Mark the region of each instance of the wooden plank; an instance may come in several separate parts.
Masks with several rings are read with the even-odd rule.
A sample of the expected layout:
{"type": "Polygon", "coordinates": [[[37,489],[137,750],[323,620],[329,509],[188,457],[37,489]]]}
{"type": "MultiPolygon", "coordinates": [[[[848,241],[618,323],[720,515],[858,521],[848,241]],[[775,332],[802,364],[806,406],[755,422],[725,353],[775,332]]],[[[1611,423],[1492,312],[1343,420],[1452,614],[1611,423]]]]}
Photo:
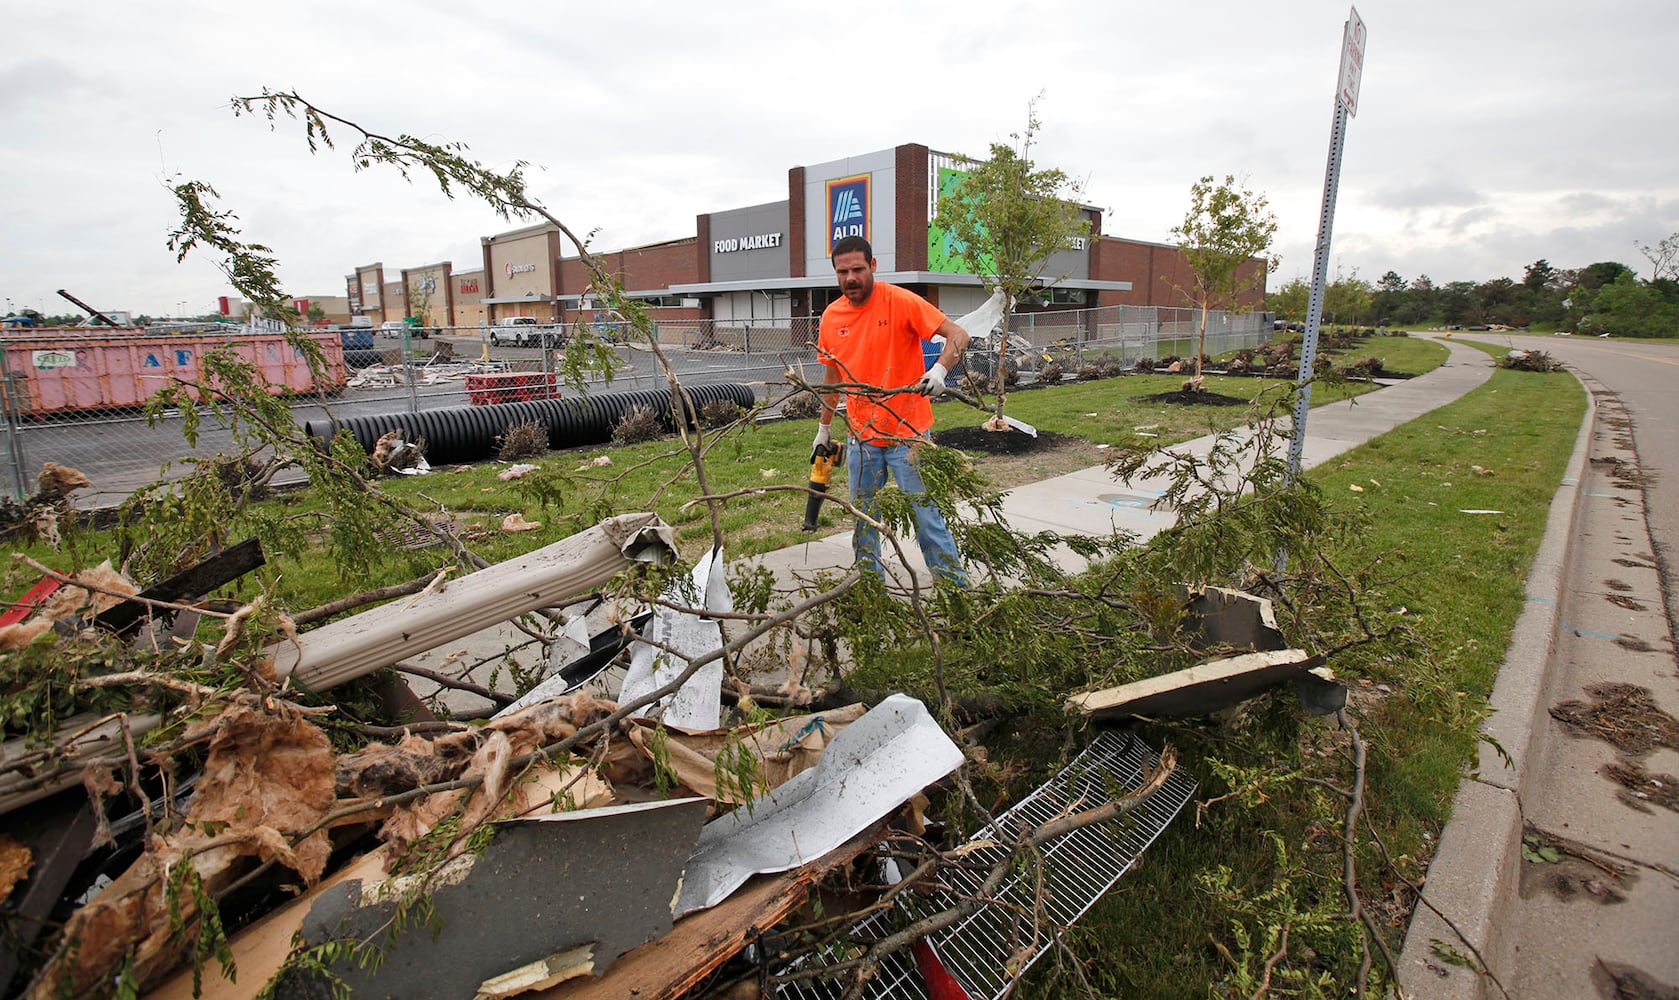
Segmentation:
{"type": "MultiPolygon", "coordinates": [[[[253,537],[206,559],[140,593],[137,597],[151,600],[173,602],[204,596],[266,563],[259,539],[253,537]]],[[[143,601],[131,599],[110,607],[95,618],[96,625],[123,635],[132,632],[147,615],[150,609],[143,601]]]]}
{"type": "Polygon", "coordinates": [[[1321,656],[1311,656],[1299,648],[1254,653],[1218,660],[1112,688],[1072,696],[1066,703],[1069,709],[1100,718],[1106,717],[1143,716],[1153,718],[1179,718],[1212,713],[1253,697],[1272,686],[1299,676],[1324,661],[1321,656]]]}
{"type": "Polygon", "coordinates": [[[621,1000],[628,996],[641,1000],[677,1000],[759,935],[779,923],[804,902],[811,887],[827,873],[850,862],[884,837],[886,826],[879,824],[816,861],[790,872],[757,876],[718,906],[686,916],[666,936],[623,954],[603,976],[573,979],[540,993],[529,994],[535,1000],[621,1000]]]}

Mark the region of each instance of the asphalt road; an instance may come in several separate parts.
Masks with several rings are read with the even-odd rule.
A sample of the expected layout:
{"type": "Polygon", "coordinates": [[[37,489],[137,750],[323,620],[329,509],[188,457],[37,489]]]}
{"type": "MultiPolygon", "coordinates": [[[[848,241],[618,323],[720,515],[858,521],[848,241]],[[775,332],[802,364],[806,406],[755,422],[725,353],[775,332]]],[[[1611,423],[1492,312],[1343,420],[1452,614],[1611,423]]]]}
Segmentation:
{"type": "Polygon", "coordinates": [[[1517,793],[1529,848],[1520,864],[1519,892],[1499,921],[1510,938],[1509,963],[1500,977],[1510,996],[1532,998],[1679,997],[1679,799],[1679,747],[1638,747],[1634,741],[1679,715],[1679,659],[1675,653],[1675,561],[1679,553],[1679,381],[1679,348],[1622,341],[1518,338],[1515,347],[1541,347],[1574,368],[1591,391],[1596,421],[1580,495],[1539,713],[1532,724],[1528,771],[1517,793]],[[1554,857],[1539,851],[1553,844],[1554,857]],[[1590,723],[1566,725],[1562,718],[1590,723]]]}
{"type": "MultiPolygon", "coordinates": [[[[1590,376],[1619,398],[1633,424],[1629,430],[1645,480],[1646,514],[1665,597],[1666,615],[1671,636],[1679,626],[1679,613],[1674,574],[1679,571],[1679,432],[1679,347],[1661,344],[1554,337],[1538,345],[1583,374],[1590,376]]],[[[1523,338],[1515,346],[1526,348],[1534,338],[1523,338]]]]}

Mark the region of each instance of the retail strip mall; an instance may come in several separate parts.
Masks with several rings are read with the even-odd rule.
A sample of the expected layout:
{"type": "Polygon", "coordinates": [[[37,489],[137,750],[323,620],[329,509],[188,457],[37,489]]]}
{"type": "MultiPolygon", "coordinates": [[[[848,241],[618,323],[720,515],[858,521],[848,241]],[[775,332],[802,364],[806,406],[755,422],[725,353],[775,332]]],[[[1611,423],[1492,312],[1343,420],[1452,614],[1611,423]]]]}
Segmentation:
{"type": "MultiPolygon", "coordinates": [[[[907,145],[788,170],[786,200],[697,215],[694,234],[663,242],[595,254],[631,298],[641,301],[655,321],[708,319],[721,322],[794,320],[818,315],[836,293],[828,252],[838,238],[857,233],[872,242],[878,262],[877,278],[915,290],[951,315],[962,315],[984,300],[980,280],[953,258],[949,234],[931,224],[940,198],[952,192],[972,163],[921,145],[907,145]]],[[[366,315],[374,324],[416,315],[427,326],[475,327],[518,315],[562,324],[598,318],[587,269],[564,245],[558,228],[546,223],[480,238],[482,259],[463,271],[446,261],[389,272],[381,262],[360,266],[346,277],[346,295],[298,300],[300,312],[319,304],[329,322],[348,322],[350,316],[366,315]]],[[[1101,210],[1081,205],[1091,236],[1047,262],[1043,297],[1024,309],[1049,311],[1107,306],[1182,306],[1192,277],[1175,246],[1103,235],[1101,210]]],[[[1258,281],[1243,304],[1259,309],[1265,289],[1258,281]]]]}

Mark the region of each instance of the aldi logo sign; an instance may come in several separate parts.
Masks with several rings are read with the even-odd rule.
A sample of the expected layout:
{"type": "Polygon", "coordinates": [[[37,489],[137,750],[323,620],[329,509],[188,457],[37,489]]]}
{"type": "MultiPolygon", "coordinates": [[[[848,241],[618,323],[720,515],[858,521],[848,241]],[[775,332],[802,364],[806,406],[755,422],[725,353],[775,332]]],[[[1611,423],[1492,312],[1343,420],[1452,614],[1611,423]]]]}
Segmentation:
{"type": "Polygon", "coordinates": [[[828,252],[830,257],[835,244],[844,237],[853,235],[869,239],[869,219],[870,173],[827,181],[826,185],[829,226],[829,243],[828,252]]]}

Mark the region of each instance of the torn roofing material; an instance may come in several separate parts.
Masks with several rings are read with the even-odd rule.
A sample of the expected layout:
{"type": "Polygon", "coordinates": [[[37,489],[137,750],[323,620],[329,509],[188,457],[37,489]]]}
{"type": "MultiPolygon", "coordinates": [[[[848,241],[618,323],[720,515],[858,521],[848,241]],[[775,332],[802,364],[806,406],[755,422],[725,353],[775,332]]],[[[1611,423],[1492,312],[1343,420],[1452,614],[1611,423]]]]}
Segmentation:
{"type": "MultiPolygon", "coordinates": [[[[629,669],[622,684],[618,700],[622,705],[643,698],[679,677],[695,658],[720,650],[724,641],[718,620],[661,606],[643,629],[645,641],[633,644],[629,669]]],[[[663,710],[662,720],[668,725],[695,730],[711,730],[720,726],[723,661],[720,657],[704,665],[676,690],[655,703],[663,710]]],[[[725,580],[722,550],[714,547],[696,565],[690,577],[691,589],[674,587],[663,596],[672,604],[686,604],[697,598],[700,607],[713,612],[732,612],[732,596],[725,580]]],[[[642,712],[651,716],[654,705],[642,712]]]]}
{"type": "Polygon", "coordinates": [[[720,902],[754,874],[781,871],[810,862],[833,850],[960,765],[964,755],[935,722],[921,701],[894,693],[836,736],[816,765],[755,801],[706,825],[689,865],[675,912],[678,917],[720,902]]]}
{"type": "MultiPolygon", "coordinates": [[[[693,798],[579,811],[498,823],[492,840],[480,856],[459,857],[427,884],[405,888],[401,880],[370,886],[353,880],[318,898],[303,924],[302,935],[307,947],[331,940],[369,940],[386,951],[386,960],[363,969],[353,956],[330,964],[329,969],[359,996],[422,997],[470,997],[511,972],[529,973],[538,963],[547,966],[542,976],[552,986],[554,975],[599,974],[623,953],[671,930],[671,906],[686,858],[705,818],[707,800],[693,798]],[[390,941],[386,928],[400,925],[399,911],[414,904],[409,894],[425,894],[435,927],[411,913],[406,931],[390,941]]],[[[275,995],[279,998],[315,996],[320,983],[308,971],[284,974],[275,995]]]]}

